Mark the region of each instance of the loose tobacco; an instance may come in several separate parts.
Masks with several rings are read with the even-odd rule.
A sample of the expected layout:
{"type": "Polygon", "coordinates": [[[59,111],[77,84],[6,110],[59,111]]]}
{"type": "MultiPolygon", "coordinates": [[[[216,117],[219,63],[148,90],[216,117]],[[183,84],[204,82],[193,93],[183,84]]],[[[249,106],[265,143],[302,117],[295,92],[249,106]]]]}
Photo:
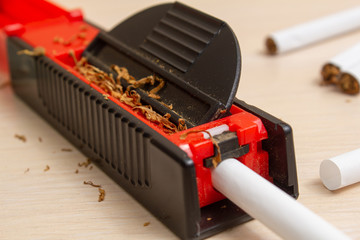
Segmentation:
{"type": "Polygon", "coordinates": [[[95,184],[91,181],[84,181],[83,183],[86,185],[88,185],[99,188],[102,186],[100,185],[95,184]]]}
{"type": "Polygon", "coordinates": [[[83,167],[83,165],[86,169],[91,163],[91,161],[92,160],[88,159],[84,162],[78,163],[79,168],[80,167],[83,167]]]}
{"type": "Polygon", "coordinates": [[[27,140],[25,136],[23,135],[16,134],[13,136],[23,142],[26,142],[27,140]]]}
{"type": "MultiPolygon", "coordinates": [[[[86,58],[82,57],[78,62],[73,51],[68,52],[75,62],[74,69],[86,78],[91,83],[96,85],[106,92],[103,98],[107,99],[110,96],[131,107],[134,111],[142,114],[146,119],[160,127],[166,133],[170,134],[187,129],[184,119],[179,119],[179,127],[170,121],[171,114],[167,113],[163,116],[153,110],[151,106],[142,104],[140,95],[134,90],[148,85],[154,86],[158,81],[158,84],[147,93],[149,97],[159,100],[160,96],[157,94],[165,85],[165,81],[159,77],[151,75],[137,80],[133,77],[125,67],[120,67],[116,65],[111,65],[111,69],[117,73],[116,79],[111,73],[107,73],[88,63],[86,58]],[[121,83],[121,79],[125,80],[129,85],[125,90],[121,83]]],[[[172,105],[166,105],[161,103],[171,109],[172,109],[172,105]]]]}
{"type": "Polygon", "coordinates": [[[100,202],[104,201],[105,197],[105,191],[101,186],[101,185],[94,184],[92,181],[84,181],[83,183],[86,185],[90,185],[90,186],[98,188],[99,194],[98,198],[98,202],[100,202]]]}
{"type": "Polygon", "coordinates": [[[20,55],[37,56],[41,56],[45,55],[46,51],[45,52],[45,48],[41,47],[35,47],[33,51],[26,49],[18,51],[17,54],[20,55]]]}

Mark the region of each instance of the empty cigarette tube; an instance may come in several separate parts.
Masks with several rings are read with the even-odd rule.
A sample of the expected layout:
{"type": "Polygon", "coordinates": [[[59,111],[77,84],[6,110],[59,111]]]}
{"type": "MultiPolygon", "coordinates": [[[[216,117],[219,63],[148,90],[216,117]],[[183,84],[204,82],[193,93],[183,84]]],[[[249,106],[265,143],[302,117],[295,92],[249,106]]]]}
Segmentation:
{"type": "Polygon", "coordinates": [[[360,91],[360,61],[358,64],[348,69],[344,69],[342,74],[340,76],[339,82],[339,86],[343,92],[347,93],[348,94],[358,94],[360,91]]]}
{"type": "Polygon", "coordinates": [[[341,70],[342,71],[348,69],[358,64],[360,64],[360,43],[357,44],[342,52],[337,55],[329,60],[323,67],[321,72],[323,79],[324,82],[327,83],[338,84],[341,70]]]}
{"type": "Polygon", "coordinates": [[[355,183],[360,182],[360,149],[359,149],[346,153],[340,155],[323,161],[320,166],[320,177],[324,185],[330,190],[335,190],[355,183]]]}
{"type": "Polygon", "coordinates": [[[316,239],[322,239],[327,240],[336,239],[349,239],[346,235],[299,203],[294,199],[269,182],[235,159],[228,159],[221,162],[217,167],[212,170],[212,181],[214,187],[251,216],[257,219],[277,234],[285,239],[299,240],[316,239]]]}
{"type": "Polygon", "coordinates": [[[209,134],[211,134],[211,136],[215,136],[221,134],[226,131],[229,131],[229,126],[225,124],[212,128],[205,130],[209,133],[203,132],[203,134],[205,139],[209,139],[210,138],[209,134]]]}
{"type": "Polygon", "coordinates": [[[270,34],[266,41],[266,47],[269,53],[273,54],[286,52],[292,50],[297,49],[302,47],[328,38],[354,30],[360,28],[360,7],[356,7],[342,12],[321,18],[302,24],[270,34]]]}

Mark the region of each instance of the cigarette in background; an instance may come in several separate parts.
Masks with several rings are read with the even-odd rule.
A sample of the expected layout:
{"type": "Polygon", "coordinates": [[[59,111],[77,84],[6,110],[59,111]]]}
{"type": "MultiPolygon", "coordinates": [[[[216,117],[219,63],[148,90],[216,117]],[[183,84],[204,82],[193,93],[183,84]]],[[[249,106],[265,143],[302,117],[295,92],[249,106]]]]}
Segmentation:
{"type": "Polygon", "coordinates": [[[296,49],[328,38],[354,30],[360,28],[360,7],[356,7],[342,12],[321,18],[302,24],[270,34],[266,41],[266,48],[270,54],[274,54],[281,53],[296,49]]]}
{"type": "Polygon", "coordinates": [[[335,190],[355,183],[360,182],[360,149],[359,149],[346,153],[340,155],[323,161],[320,166],[320,177],[324,185],[330,190],[335,190]]]}
{"type": "Polygon", "coordinates": [[[338,84],[339,82],[340,76],[341,71],[343,71],[352,67],[358,64],[360,64],[360,43],[359,43],[355,45],[346,50],[345,51],[338,54],[334,57],[332,58],[322,67],[321,74],[323,78],[324,83],[334,84],[338,84]]]}
{"type": "Polygon", "coordinates": [[[346,235],[299,203],[294,199],[235,159],[225,159],[217,167],[212,170],[212,181],[214,187],[251,216],[257,219],[280,236],[285,239],[299,240],[316,239],[336,240],[340,239],[344,240],[349,239],[346,235]]]}

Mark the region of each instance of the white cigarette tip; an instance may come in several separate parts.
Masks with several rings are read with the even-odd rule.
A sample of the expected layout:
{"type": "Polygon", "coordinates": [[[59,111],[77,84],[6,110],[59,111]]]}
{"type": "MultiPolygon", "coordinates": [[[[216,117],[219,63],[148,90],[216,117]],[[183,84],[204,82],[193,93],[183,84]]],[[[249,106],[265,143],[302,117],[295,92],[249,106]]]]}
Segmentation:
{"type": "Polygon", "coordinates": [[[330,190],[335,190],[355,183],[360,182],[360,149],[356,149],[356,150],[339,155],[325,160],[320,164],[320,177],[324,185],[330,190]]]}
{"type": "Polygon", "coordinates": [[[322,161],[321,165],[320,166],[320,177],[325,187],[329,189],[330,190],[336,190],[340,188],[341,186],[341,173],[339,167],[332,161],[327,159],[327,160],[322,161]]]}

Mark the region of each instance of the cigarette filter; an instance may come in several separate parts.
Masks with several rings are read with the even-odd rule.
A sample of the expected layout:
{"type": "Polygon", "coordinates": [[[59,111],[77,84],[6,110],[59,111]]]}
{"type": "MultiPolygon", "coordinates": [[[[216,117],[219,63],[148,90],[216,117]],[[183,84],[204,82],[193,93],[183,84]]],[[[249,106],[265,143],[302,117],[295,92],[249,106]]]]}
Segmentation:
{"type": "Polygon", "coordinates": [[[277,32],[271,33],[266,41],[266,47],[269,53],[273,54],[282,53],[300,48],[326,39],[334,36],[358,29],[360,26],[360,7],[356,7],[348,10],[301,24],[277,32]]]}
{"type": "Polygon", "coordinates": [[[122,22],[108,32],[84,21],[81,11],[67,11],[44,0],[0,0],[0,50],[0,70],[10,78],[16,94],[71,142],[175,234],[182,239],[202,239],[252,219],[249,215],[212,187],[211,168],[226,158],[236,158],[273,184],[294,198],[298,197],[298,189],[292,131],[288,124],[253,106],[234,98],[239,84],[241,68],[241,55],[237,39],[230,27],[223,21],[179,3],[162,4],[141,11],[122,22]]]}
{"type": "Polygon", "coordinates": [[[324,185],[330,190],[335,190],[355,183],[360,182],[360,149],[356,149],[356,150],[346,153],[340,155],[323,161],[320,166],[320,177],[324,185]]]}

